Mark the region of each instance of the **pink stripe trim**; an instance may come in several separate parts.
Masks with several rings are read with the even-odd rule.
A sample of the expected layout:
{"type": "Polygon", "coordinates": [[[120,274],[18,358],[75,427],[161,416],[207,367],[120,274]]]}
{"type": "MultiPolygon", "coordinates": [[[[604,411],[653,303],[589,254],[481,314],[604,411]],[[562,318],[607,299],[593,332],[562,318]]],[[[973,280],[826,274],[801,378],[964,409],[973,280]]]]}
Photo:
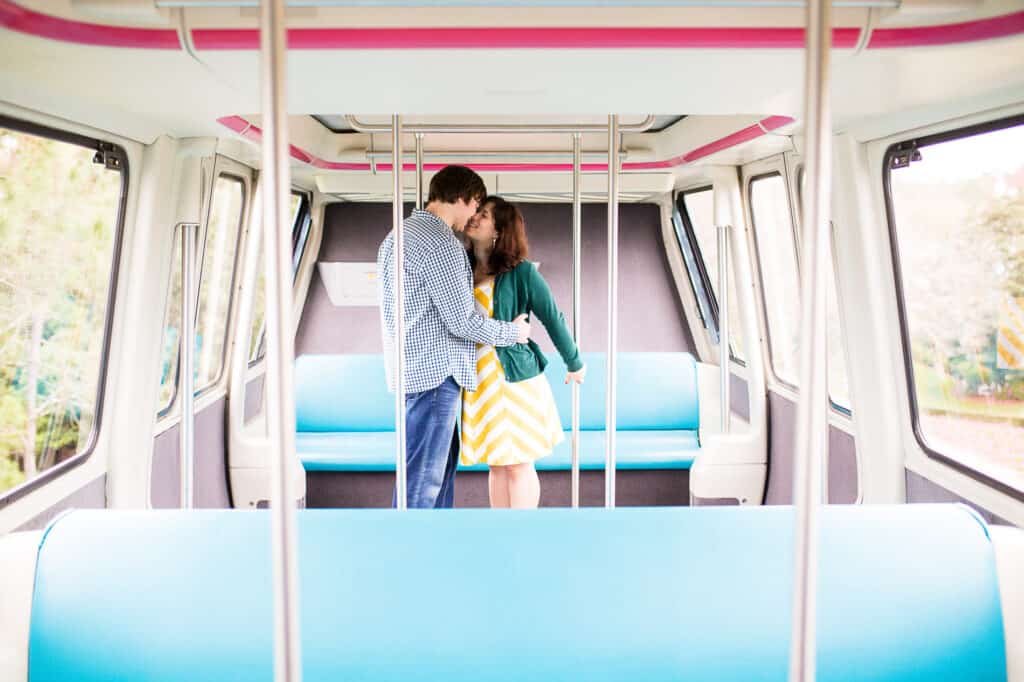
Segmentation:
{"type": "MultiPolygon", "coordinates": [[[[804,28],[762,28],[696,27],[680,28],[634,27],[592,28],[515,27],[505,28],[458,27],[454,28],[420,28],[292,29],[288,31],[289,49],[386,50],[415,49],[655,49],[678,48],[802,48],[804,44],[804,28]]],[[[192,31],[195,48],[202,50],[232,50],[259,49],[259,35],[257,29],[197,29],[192,31]]],[[[833,33],[833,45],[838,48],[852,48],[858,43],[860,28],[836,28],[833,33]]]]}
{"type": "MultiPolygon", "coordinates": [[[[745,49],[801,49],[804,44],[803,28],[769,27],[736,28],[724,27],[629,27],[583,28],[522,27],[480,28],[457,27],[453,28],[425,28],[293,29],[289,31],[289,47],[293,49],[385,50],[414,49],[668,49],[691,48],[745,49]]],[[[27,9],[12,0],[0,0],[0,26],[13,31],[48,39],[84,45],[154,49],[181,49],[179,37],[174,29],[139,28],[80,22],[27,9]]],[[[1024,34],[1024,10],[1009,14],[961,23],[918,27],[882,28],[873,31],[868,49],[897,48],[959,44],[1024,34]]],[[[196,49],[215,50],[259,49],[258,29],[197,29],[192,32],[196,49]]],[[[860,36],[860,28],[834,28],[833,45],[838,48],[855,48],[860,36]]]]}
{"type": "MultiPolygon", "coordinates": [[[[755,124],[705,145],[685,154],[663,161],[622,163],[622,170],[643,170],[666,169],[693,162],[715,153],[757,138],[769,132],[794,122],[793,118],[785,116],[770,116],[755,124]]],[[[572,164],[565,163],[471,163],[466,165],[479,172],[572,172],[572,164]]],[[[322,159],[294,145],[290,145],[290,154],[292,158],[316,168],[328,170],[369,171],[372,166],[368,163],[333,162],[322,159]]],[[[262,130],[238,115],[217,119],[219,123],[254,143],[262,143],[262,130]]],[[[581,165],[584,172],[607,172],[607,164],[592,163],[581,165]]],[[[424,163],[424,171],[436,171],[448,164],[424,163]]],[[[380,171],[391,172],[392,163],[380,163],[375,166],[380,171]]],[[[403,163],[403,171],[415,171],[415,163],[403,163]]]]}
{"type": "Polygon", "coordinates": [[[84,45],[172,50],[182,49],[176,30],[170,29],[137,28],[87,23],[61,18],[27,9],[9,0],[0,0],[0,26],[13,31],[48,39],[84,45]]]}
{"type": "Polygon", "coordinates": [[[868,49],[889,48],[898,48],[957,44],[995,39],[1024,33],[1024,10],[1010,14],[961,23],[920,27],[886,28],[875,29],[868,45],[868,49]]]}

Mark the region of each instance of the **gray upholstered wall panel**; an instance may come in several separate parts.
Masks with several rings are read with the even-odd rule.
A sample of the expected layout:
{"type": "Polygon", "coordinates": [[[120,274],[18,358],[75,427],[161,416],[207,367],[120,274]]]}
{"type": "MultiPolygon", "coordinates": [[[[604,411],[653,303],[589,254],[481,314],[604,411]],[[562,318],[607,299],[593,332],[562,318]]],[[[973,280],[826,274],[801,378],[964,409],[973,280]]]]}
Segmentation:
{"type": "Polygon", "coordinates": [[[832,504],[850,504],[856,502],[858,496],[859,488],[855,440],[854,436],[840,429],[830,426],[829,431],[829,499],[832,504]]]}
{"type": "MultiPolygon", "coordinates": [[[[226,402],[222,397],[195,415],[195,470],[194,485],[195,507],[200,508],[227,508],[231,506],[228,487],[226,459],[225,412],[226,402]]],[[[180,506],[180,467],[179,456],[180,426],[176,425],[155,437],[151,479],[151,504],[153,508],[175,508],[180,506]]]]}
{"type": "MultiPolygon", "coordinates": [[[[768,396],[769,420],[769,472],[765,504],[793,504],[793,471],[794,464],[796,407],[794,402],[770,390],[768,396]]],[[[858,495],[856,451],[854,438],[842,430],[829,426],[829,498],[832,503],[854,503],[858,495]]]]}
{"type": "Polygon", "coordinates": [[[908,503],[961,503],[972,507],[990,523],[1005,525],[1013,525],[976,504],[966,500],[953,492],[924,477],[906,469],[906,499],[908,503]]]}
{"type": "Polygon", "coordinates": [[[730,374],[730,384],[729,393],[731,411],[737,414],[749,422],[750,416],[749,388],[746,380],[734,374],[730,374]]]}
{"type": "Polygon", "coordinates": [[[244,408],[244,413],[243,420],[248,421],[259,412],[263,402],[263,391],[265,383],[265,375],[261,375],[247,382],[245,387],[244,408]]]}
{"type": "Polygon", "coordinates": [[[38,530],[44,528],[59,514],[69,509],[82,508],[101,509],[106,507],[106,475],[102,475],[51,507],[37,515],[15,530],[21,531],[38,530]]]}
{"type": "MultiPolygon", "coordinates": [[[[653,204],[625,204],[620,207],[619,347],[623,351],[693,351],[694,347],[673,282],[661,238],[660,210],[653,204]]],[[[378,309],[331,306],[318,272],[313,277],[296,338],[296,354],[381,352],[378,309]]],[[[531,245],[530,259],[539,263],[567,320],[571,322],[571,206],[559,204],[521,204],[531,245]]],[[[325,233],[318,260],[324,262],[375,262],[378,246],[391,228],[390,204],[341,203],[328,206],[325,215],[325,233]]],[[[583,206],[583,350],[600,351],[606,350],[607,300],[606,206],[596,204],[583,206]]],[[[538,323],[534,328],[534,336],[546,351],[554,351],[546,333],[538,323]]]]}
{"type": "Polygon", "coordinates": [[[793,453],[795,438],[795,404],[773,392],[769,391],[768,400],[769,427],[768,432],[768,477],[765,504],[791,504],[793,500],[793,453]]]}

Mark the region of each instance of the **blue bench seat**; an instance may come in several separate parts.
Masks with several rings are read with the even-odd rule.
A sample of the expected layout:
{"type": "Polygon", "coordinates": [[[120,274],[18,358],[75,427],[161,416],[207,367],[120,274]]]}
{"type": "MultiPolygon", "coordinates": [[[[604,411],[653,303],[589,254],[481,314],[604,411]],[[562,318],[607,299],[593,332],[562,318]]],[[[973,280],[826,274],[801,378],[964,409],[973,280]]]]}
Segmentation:
{"type": "MultiPolygon", "coordinates": [[[[296,449],[306,471],[394,472],[394,397],[386,389],[382,355],[303,355],[296,362],[296,449]]],[[[695,359],[688,353],[619,353],[619,374],[616,449],[617,469],[689,469],[699,450],[699,408],[695,359]]],[[[600,353],[583,354],[588,367],[587,381],[581,388],[580,406],[581,434],[580,460],[582,470],[603,470],[605,465],[605,399],[606,357],[600,353]]],[[[555,359],[546,370],[564,428],[571,424],[571,389],[563,382],[565,368],[555,359]]],[[[569,431],[551,455],[538,461],[537,468],[542,471],[568,470],[572,464],[569,431]]],[[[487,470],[483,464],[462,470],[487,470]]]]}
{"type": "MultiPolygon", "coordinates": [[[[705,509],[410,510],[300,510],[296,515],[301,651],[304,681],[517,682],[522,680],[620,682],[786,682],[788,669],[793,581],[793,515],[791,507],[705,509]]],[[[38,546],[27,661],[29,682],[179,682],[183,680],[273,680],[273,611],[269,514],[262,511],[75,511],[52,522],[38,546]]],[[[817,682],[1007,681],[1003,612],[993,542],[983,521],[965,507],[949,505],[824,506],[820,513],[817,620],[817,682]]]]}
{"type": "MultiPolygon", "coordinates": [[[[353,432],[349,433],[299,433],[295,442],[306,471],[338,471],[391,472],[395,471],[395,434],[391,432],[353,432]]],[[[617,433],[616,456],[617,470],[648,469],[689,469],[699,449],[696,433],[692,431],[680,430],[676,431],[626,431],[617,433]]],[[[605,470],[605,431],[585,431],[580,433],[580,470],[605,470]]],[[[566,432],[564,440],[556,446],[552,454],[535,462],[539,471],[569,470],[571,463],[570,433],[566,432]]],[[[487,471],[486,464],[459,467],[464,471],[487,471]]]]}

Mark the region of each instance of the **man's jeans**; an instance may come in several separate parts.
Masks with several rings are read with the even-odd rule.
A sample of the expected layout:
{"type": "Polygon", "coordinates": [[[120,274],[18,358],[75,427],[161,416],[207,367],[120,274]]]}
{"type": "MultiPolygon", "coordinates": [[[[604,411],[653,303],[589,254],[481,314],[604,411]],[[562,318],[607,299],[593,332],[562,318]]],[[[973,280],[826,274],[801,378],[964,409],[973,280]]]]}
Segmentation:
{"type": "MultiPolygon", "coordinates": [[[[454,500],[454,481],[459,455],[459,439],[456,427],[456,419],[460,405],[461,388],[453,378],[449,377],[437,387],[426,391],[406,394],[406,428],[407,494],[408,508],[452,508],[454,500]]],[[[397,497],[397,489],[391,502],[394,507],[397,497]]]]}

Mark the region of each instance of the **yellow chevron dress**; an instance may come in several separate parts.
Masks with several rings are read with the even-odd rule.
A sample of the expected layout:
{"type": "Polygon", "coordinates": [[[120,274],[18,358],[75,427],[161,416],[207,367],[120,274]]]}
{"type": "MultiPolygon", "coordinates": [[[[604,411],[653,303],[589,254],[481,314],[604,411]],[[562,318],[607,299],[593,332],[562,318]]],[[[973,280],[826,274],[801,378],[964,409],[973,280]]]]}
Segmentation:
{"type": "MultiPolygon", "coordinates": [[[[520,382],[508,383],[493,346],[477,344],[477,363],[478,387],[476,391],[464,391],[461,437],[461,464],[468,465],[484,462],[490,465],[508,465],[532,462],[551,453],[555,445],[565,439],[550,385],[543,374],[520,382]]],[[[493,283],[475,288],[474,294],[479,313],[493,317],[493,283]]]]}

